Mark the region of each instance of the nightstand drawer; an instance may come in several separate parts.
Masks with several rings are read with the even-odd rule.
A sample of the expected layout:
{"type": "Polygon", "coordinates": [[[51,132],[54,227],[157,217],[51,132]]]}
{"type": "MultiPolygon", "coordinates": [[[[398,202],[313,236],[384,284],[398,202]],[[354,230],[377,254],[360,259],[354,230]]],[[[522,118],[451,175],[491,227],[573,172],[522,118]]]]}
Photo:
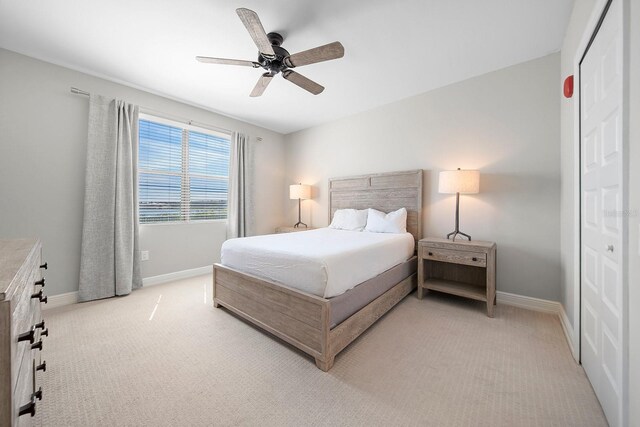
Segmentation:
{"type": "Polygon", "coordinates": [[[422,257],[425,259],[450,263],[468,265],[473,266],[486,267],[487,263],[485,253],[448,250],[439,248],[434,248],[423,246],[422,249],[422,257]]]}

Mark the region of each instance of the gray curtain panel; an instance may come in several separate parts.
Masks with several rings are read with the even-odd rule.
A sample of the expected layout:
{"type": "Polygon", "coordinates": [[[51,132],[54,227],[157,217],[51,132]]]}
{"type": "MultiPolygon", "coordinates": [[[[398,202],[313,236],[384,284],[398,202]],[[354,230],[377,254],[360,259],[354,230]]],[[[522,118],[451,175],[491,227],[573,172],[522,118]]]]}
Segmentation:
{"type": "Polygon", "coordinates": [[[253,163],[253,148],[247,136],[241,133],[234,133],[231,142],[229,177],[228,206],[227,238],[243,237],[253,235],[253,194],[254,190],[253,163]]]}
{"type": "Polygon", "coordinates": [[[90,99],[84,209],[79,288],[79,301],[86,301],[127,294],[142,285],[138,241],[137,169],[138,157],[138,107],[124,102],[91,94],[90,99]]]}

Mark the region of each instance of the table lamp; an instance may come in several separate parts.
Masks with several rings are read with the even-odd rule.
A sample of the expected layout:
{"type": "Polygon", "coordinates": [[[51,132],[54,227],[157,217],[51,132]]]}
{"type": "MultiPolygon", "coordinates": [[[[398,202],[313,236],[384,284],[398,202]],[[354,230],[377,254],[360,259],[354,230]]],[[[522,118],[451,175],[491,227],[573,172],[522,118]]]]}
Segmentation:
{"type": "Polygon", "coordinates": [[[311,199],[311,186],[307,185],[300,184],[290,185],[290,199],[294,200],[297,199],[298,201],[298,222],[294,226],[294,228],[298,228],[302,224],[306,229],[307,225],[301,222],[301,199],[311,199]]]}
{"type": "Polygon", "coordinates": [[[461,235],[471,240],[471,236],[460,231],[459,228],[459,201],[460,193],[467,194],[472,194],[479,193],[479,171],[473,170],[461,170],[459,167],[457,170],[440,172],[439,177],[439,193],[450,194],[456,194],[455,230],[447,235],[447,239],[452,238],[454,242],[457,235],[461,235]]]}

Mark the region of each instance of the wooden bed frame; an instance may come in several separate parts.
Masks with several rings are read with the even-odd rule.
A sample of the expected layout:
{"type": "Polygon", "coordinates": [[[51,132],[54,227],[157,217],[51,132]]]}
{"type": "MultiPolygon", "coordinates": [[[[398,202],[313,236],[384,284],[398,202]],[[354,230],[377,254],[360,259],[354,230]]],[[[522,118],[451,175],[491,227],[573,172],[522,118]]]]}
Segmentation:
{"type": "MultiPolygon", "coordinates": [[[[331,300],[310,294],[214,263],[213,272],[213,307],[221,306],[280,338],[315,358],[317,367],[326,372],[332,367],[336,355],[413,290],[417,284],[416,273],[400,282],[331,330],[331,300]]],[[[333,217],[335,210],[346,208],[362,209],[372,208],[388,212],[404,207],[408,210],[407,231],[412,233],[417,242],[421,237],[422,197],[422,170],[408,171],[329,179],[329,219],[333,217]]]]}

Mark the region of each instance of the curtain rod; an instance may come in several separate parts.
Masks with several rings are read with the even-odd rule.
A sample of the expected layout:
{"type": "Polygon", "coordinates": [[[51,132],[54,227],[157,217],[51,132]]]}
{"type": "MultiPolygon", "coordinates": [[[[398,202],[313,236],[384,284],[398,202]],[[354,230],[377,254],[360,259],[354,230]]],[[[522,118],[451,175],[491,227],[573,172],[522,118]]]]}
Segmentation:
{"type": "MultiPolygon", "coordinates": [[[[211,130],[220,132],[231,135],[234,132],[232,131],[205,123],[201,123],[196,121],[184,118],[178,116],[174,116],[166,114],[166,113],[140,106],[140,109],[143,114],[145,113],[158,116],[167,119],[191,125],[195,125],[206,128],[211,130]]],[[[90,96],[89,92],[79,89],[75,87],[70,88],[71,93],[80,95],[85,96],[90,96]]],[[[256,137],[257,141],[262,141],[262,137],[256,137]]]]}
{"type": "Polygon", "coordinates": [[[90,96],[90,93],[79,89],[74,87],[71,87],[71,93],[77,94],[85,96],[90,96]]]}

